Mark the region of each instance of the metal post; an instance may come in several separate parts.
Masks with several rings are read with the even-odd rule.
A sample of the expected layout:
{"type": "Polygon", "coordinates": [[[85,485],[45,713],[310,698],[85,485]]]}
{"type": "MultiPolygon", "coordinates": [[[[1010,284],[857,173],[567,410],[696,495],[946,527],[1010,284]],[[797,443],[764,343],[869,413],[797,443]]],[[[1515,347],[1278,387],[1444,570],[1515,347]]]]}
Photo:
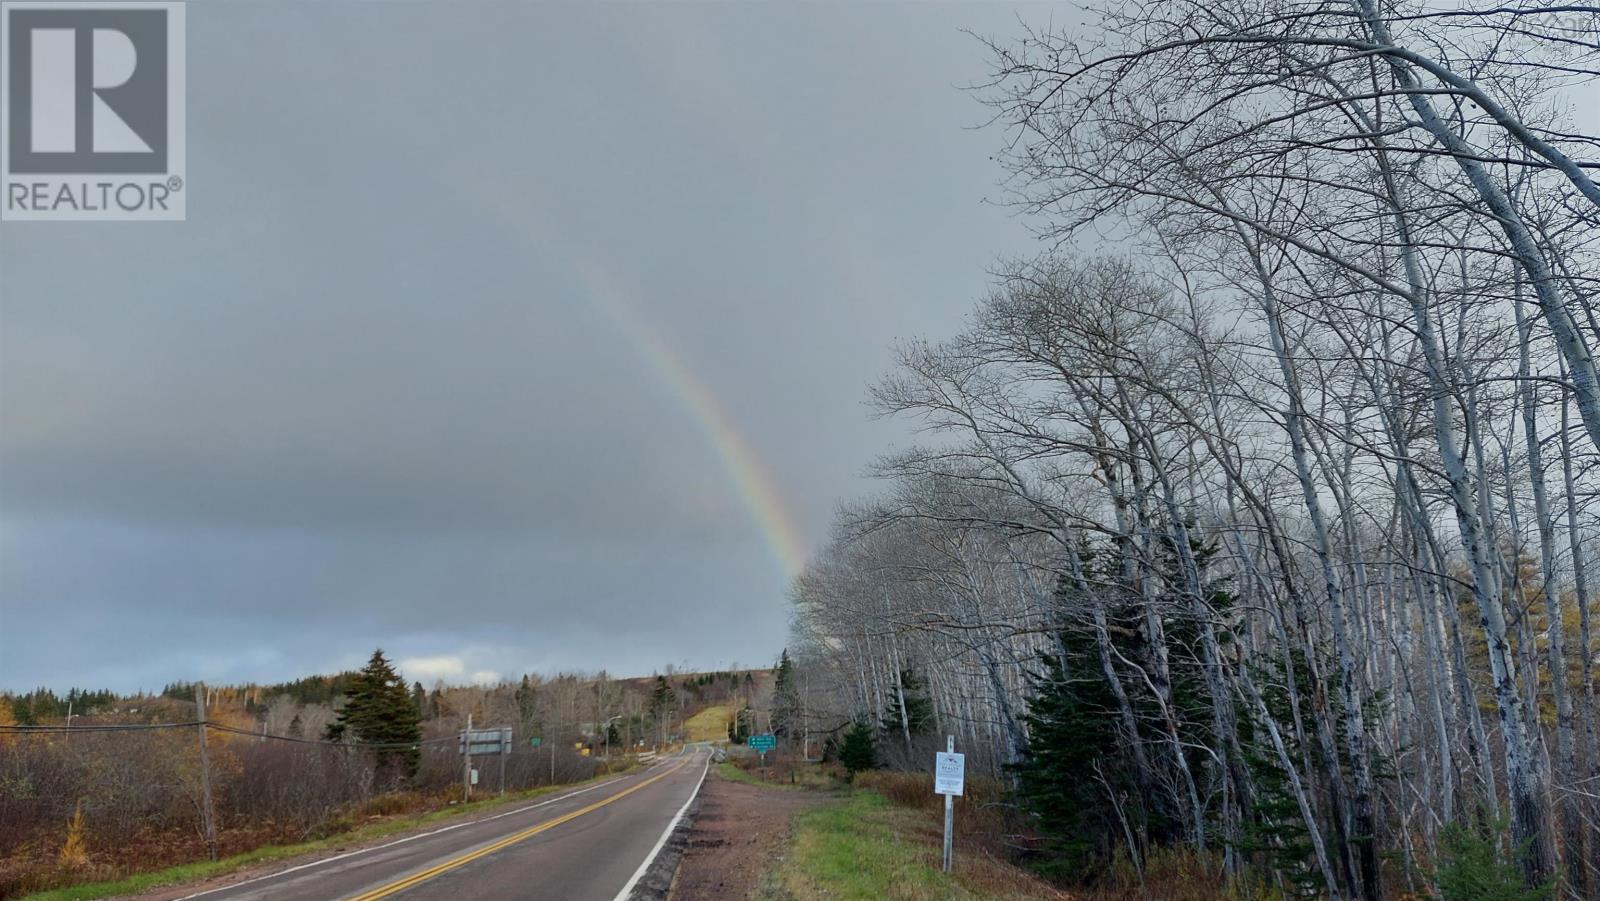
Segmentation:
{"type": "Polygon", "coordinates": [[[205,697],[205,690],[202,684],[196,684],[195,691],[198,726],[200,773],[202,793],[202,822],[209,860],[218,860],[218,851],[214,810],[209,767],[205,697]]]}
{"type": "MultiPolygon", "coordinates": [[[[953,860],[953,796],[949,794],[944,794],[944,830],[943,853],[943,871],[947,873],[951,872],[953,860]]],[[[947,753],[954,753],[954,735],[947,735],[947,753]]]]}
{"type": "Polygon", "coordinates": [[[469,711],[463,745],[463,775],[464,803],[469,802],[471,795],[471,759],[472,717],[469,711]]]}

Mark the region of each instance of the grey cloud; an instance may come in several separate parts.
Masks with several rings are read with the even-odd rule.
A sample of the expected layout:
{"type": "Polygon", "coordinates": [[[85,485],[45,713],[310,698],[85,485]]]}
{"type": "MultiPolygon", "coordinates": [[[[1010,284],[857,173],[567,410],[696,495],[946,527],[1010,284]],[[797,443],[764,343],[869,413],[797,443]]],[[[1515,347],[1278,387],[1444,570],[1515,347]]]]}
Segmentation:
{"type": "Polygon", "coordinates": [[[671,387],[596,305],[575,257],[603,264],[637,311],[715,392],[774,473],[807,540],[821,539],[834,502],[862,490],[861,468],[897,432],[865,416],[862,387],[886,367],[893,337],[953,329],[996,256],[1028,249],[1023,226],[994,205],[996,132],[970,130],[984,110],[960,89],[985,73],[983,48],[959,29],[1012,33],[1017,9],[987,4],[836,5],[196,2],[189,5],[189,218],[186,223],[0,226],[0,688],[76,683],[148,688],[178,678],[274,679],[356,662],[376,643],[407,657],[476,653],[467,671],[594,665],[634,673],[667,663],[761,662],[782,647],[788,586],[703,434],[671,387]]]}

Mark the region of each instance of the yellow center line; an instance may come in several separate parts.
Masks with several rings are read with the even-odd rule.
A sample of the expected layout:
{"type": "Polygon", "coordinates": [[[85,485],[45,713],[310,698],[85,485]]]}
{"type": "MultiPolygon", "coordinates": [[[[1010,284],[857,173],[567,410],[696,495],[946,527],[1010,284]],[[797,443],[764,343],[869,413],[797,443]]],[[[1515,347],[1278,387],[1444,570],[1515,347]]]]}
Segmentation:
{"type": "Polygon", "coordinates": [[[419,872],[353,897],[347,901],[373,901],[393,895],[503,849],[606,806],[669,776],[685,767],[689,761],[685,761],[658,775],[650,778],[602,800],[514,834],[494,843],[451,859],[419,872]]]}

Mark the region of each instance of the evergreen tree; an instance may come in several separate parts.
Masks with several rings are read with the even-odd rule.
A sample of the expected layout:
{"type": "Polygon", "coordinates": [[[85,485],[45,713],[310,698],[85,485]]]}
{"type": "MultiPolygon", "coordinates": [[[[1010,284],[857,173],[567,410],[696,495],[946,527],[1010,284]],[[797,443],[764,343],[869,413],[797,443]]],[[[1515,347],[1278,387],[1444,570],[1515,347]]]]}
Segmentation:
{"type": "Polygon", "coordinates": [[[782,740],[791,740],[801,737],[804,727],[802,722],[800,702],[792,661],[784,648],[775,671],[774,691],[771,720],[773,735],[782,740]]]}
{"type": "Polygon", "coordinates": [[[906,731],[913,735],[925,734],[933,728],[934,718],[932,701],[927,695],[921,680],[913,669],[902,669],[897,695],[886,706],[883,717],[883,727],[886,734],[899,735],[906,731]],[[909,729],[902,726],[902,701],[909,729]]]}
{"type": "Polygon", "coordinates": [[[340,709],[336,721],[328,725],[326,738],[337,741],[350,737],[364,744],[385,745],[374,750],[380,774],[408,778],[414,774],[420,761],[421,719],[404,681],[378,649],[374,652],[367,665],[351,680],[345,705],[340,709]]]}
{"type": "Polygon", "coordinates": [[[1552,897],[1552,888],[1548,884],[1533,888],[1526,887],[1520,865],[1502,858],[1491,831],[1471,828],[1455,822],[1440,831],[1441,863],[1436,875],[1441,901],[1546,901],[1552,897]]]}
{"type": "Polygon", "coordinates": [[[543,725],[538,712],[537,691],[529,675],[523,675],[517,688],[514,693],[514,698],[518,712],[519,723],[525,735],[542,737],[543,725]]]}
{"type": "Polygon", "coordinates": [[[671,719],[677,708],[677,695],[664,676],[658,675],[652,692],[649,709],[651,718],[655,725],[660,741],[665,742],[667,738],[667,732],[671,719]]]}
{"type": "MultiPolygon", "coordinates": [[[[1048,852],[1039,857],[1039,867],[1055,877],[1080,878],[1104,865],[1122,834],[1101,778],[1131,806],[1140,805],[1139,793],[1123,764],[1117,732],[1115,698],[1090,655],[1096,653],[1092,637],[1081,631],[1063,632],[1059,643],[1071,656],[1071,671],[1059,656],[1040,655],[1041,672],[1033,677],[1033,692],[1025,718],[1029,729],[1029,740],[1016,767],[1020,794],[1045,840],[1048,852]]],[[[1130,809],[1129,816],[1142,819],[1140,811],[1130,809]]]]}
{"type": "Polygon", "coordinates": [[[304,725],[302,717],[299,713],[296,713],[291,720],[287,728],[287,733],[289,737],[299,738],[304,736],[304,725]]]}
{"type": "Polygon", "coordinates": [[[728,734],[730,742],[739,745],[746,744],[751,734],[754,715],[750,707],[746,705],[737,713],[729,725],[728,734]]]}
{"type": "Polygon", "coordinates": [[[429,713],[428,706],[428,698],[426,690],[420,681],[413,682],[411,693],[412,703],[417,712],[419,719],[426,719],[429,713]]]}
{"type": "Polygon", "coordinates": [[[871,725],[864,719],[858,719],[846,734],[839,750],[839,758],[841,762],[852,775],[858,772],[875,768],[877,764],[875,734],[871,725]]]}

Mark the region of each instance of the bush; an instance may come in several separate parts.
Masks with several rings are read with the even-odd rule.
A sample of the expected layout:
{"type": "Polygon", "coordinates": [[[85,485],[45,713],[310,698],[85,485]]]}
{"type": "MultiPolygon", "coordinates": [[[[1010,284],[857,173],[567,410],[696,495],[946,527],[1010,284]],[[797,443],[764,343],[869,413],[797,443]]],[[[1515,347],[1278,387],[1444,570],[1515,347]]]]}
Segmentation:
{"type": "Polygon", "coordinates": [[[1551,885],[1528,889],[1524,883],[1521,869],[1513,863],[1501,860],[1493,836],[1498,829],[1480,829],[1454,824],[1440,832],[1441,859],[1436,878],[1442,901],[1543,901],[1552,897],[1551,885]]]}

